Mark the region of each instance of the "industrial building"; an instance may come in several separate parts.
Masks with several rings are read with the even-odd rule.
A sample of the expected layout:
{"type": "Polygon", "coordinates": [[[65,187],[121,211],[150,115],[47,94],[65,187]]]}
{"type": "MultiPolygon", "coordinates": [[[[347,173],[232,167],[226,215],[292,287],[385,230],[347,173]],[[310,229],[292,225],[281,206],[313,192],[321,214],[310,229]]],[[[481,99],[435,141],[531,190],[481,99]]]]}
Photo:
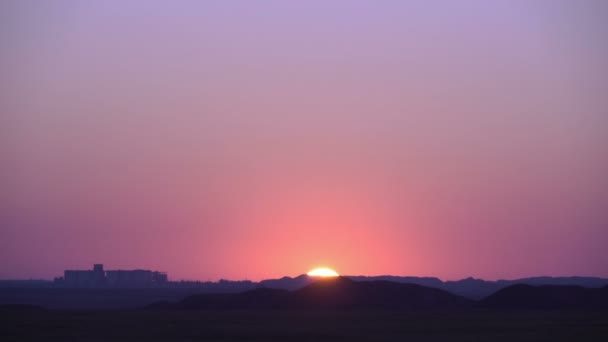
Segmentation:
{"type": "Polygon", "coordinates": [[[112,270],[104,271],[102,264],[95,264],[92,270],[65,270],[63,278],[56,279],[56,284],[71,288],[138,288],[159,287],[167,284],[168,280],[167,274],[163,272],[144,270],[112,270]]]}
{"type": "Polygon", "coordinates": [[[149,287],[158,284],[166,283],[168,279],[166,273],[156,272],[145,270],[113,270],[106,272],[106,284],[110,287],[118,287],[122,288],[135,287],[149,287]]]}

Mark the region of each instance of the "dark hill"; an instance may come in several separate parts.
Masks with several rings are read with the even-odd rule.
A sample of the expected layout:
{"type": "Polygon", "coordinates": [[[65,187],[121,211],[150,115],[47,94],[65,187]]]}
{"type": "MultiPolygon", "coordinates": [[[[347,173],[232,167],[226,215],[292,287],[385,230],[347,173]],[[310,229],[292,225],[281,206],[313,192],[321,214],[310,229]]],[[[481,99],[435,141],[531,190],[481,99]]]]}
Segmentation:
{"type": "Polygon", "coordinates": [[[505,288],[482,300],[477,304],[481,307],[496,309],[608,309],[608,286],[601,288],[586,288],[579,286],[568,286],[550,285],[536,286],[519,284],[505,288]]]}
{"type": "Polygon", "coordinates": [[[285,277],[278,279],[269,279],[260,281],[257,285],[264,288],[282,289],[289,290],[295,290],[303,287],[316,281],[316,279],[305,274],[293,278],[289,277],[285,277]]]}
{"type": "Polygon", "coordinates": [[[608,279],[591,277],[547,277],[549,276],[525,278],[510,280],[503,280],[491,281],[480,279],[476,279],[471,277],[455,281],[442,281],[436,278],[424,277],[379,276],[346,276],[354,281],[364,281],[385,280],[393,282],[418,284],[424,286],[442,289],[454,294],[466,297],[470,299],[479,300],[488,296],[502,289],[512,285],[523,284],[538,286],[543,285],[576,285],[588,288],[599,288],[608,285],[608,279]]]}
{"type": "Polygon", "coordinates": [[[465,307],[470,305],[471,301],[442,290],[414,284],[404,284],[387,281],[374,281],[358,282],[342,277],[331,279],[323,279],[294,292],[291,299],[294,306],[298,308],[362,309],[414,309],[447,308],[465,307]]]}
{"type": "Polygon", "coordinates": [[[466,307],[471,306],[472,302],[467,299],[449,293],[442,290],[411,284],[404,284],[382,281],[356,282],[343,277],[323,279],[295,291],[291,291],[271,289],[258,289],[237,294],[217,295],[204,294],[191,296],[176,304],[174,308],[197,309],[436,309],[466,307]]]}

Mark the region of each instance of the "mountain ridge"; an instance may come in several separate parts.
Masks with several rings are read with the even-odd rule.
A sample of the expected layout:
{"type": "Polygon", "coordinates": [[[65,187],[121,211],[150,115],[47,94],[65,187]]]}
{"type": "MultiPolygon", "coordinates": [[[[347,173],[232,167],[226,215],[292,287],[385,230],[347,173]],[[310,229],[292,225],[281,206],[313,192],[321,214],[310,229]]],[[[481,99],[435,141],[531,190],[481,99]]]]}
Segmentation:
{"type": "Polygon", "coordinates": [[[479,307],[493,309],[529,309],[540,310],[563,309],[604,309],[608,308],[608,286],[597,288],[588,288],[576,285],[542,285],[538,286],[523,284],[516,284],[503,289],[483,299],[477,303],[479,307]]]}
{"type": "MultiPolygon", "coordinates": [[[[540,276],[510,280],[502,279],[494,281],[486,280],[470,277],[454,281],[443,281],[438,278],[434,277],[394,276],[390,275],[370,276],[353,276],[345,275],[344,278],[348,278],[356,281],[375,281],[379,280],[414,284],[444,290],[457,295],[463,296],[470,299],[479,300],[509,286],[517,284],[538,285],[575,285],[592,288],[597,288],[608,285],[608,278],[575,276],[563,277],[540,276]]],[[[259,282],[260,287],[264,287],[291,290],[295,290],[313,282],[316,279],[303,274],[296,277],[285,277],[278,279],[270,279],[259,282]]]]}
{"type": "Polygon", "coordinates": [[[474,301],[450,293],[446,291],[414,284],[400,283],[380,280],[376,281],[358,282],[345,277],[337,277],[326,279],[320,279],[299,289],[291,291],[280,289],[260,288],[237,294],[220,295],[206,294],[193,295],[174,304],[160,303],[150,306],[150,308],[180,309],[323,309],[445,309],[471,307],[474,301]]]}
{"type": "MultiPolygon", "coordinates": [[[[415,284],[439,289],[474,300],[480,300],[506,287],[517,284],[538,285],[576,285],[591,288],[597,288],[608,285],[608,278],[575,276],[562,277],[541,276],[508,280],[503,279],[494,281],[479,279],[471,277],[453,281],[443,281],[435,277],[424,277],[381,275],[379,276],[342,276],[357,281],[386,281],[415,284]]],[[[267,279],[256,282],[246,280],[242,281],[222,280],[214,282],[176,281],[170,282],[165,286],[146,289],[146,291],[164,291],[175,299],[181,293],[185,294],[204,293],[238,293],[260,288],[266,288],[290,290],[296,290],[314,282],[317,278],[304,274],[294,277],[287,276],[275,279],[267,279]]],[[[33,297],[33,302],[38,302],[34,298],[59,291],[69,290],[67,288],[55,285],[50,281],[34,281],[0,280],[0,303],[7,302],[3,299],[16,291],[21,291],[20,295],[33,297]]],[[[74,291],[86,291],[78,288],[74,291]]]]}
{"type": "Polygon", "coordinates": [[[156,303],[147,307],[148,309],[199,310],[235,309],[240,310],[368,310],[436,310],[488,309],[507,310],[513,309],[534,310],[608,310],[608,285],[600,288],[587,288],[576,285],[544,285],[538,286],[522,284],[511,285],[484,299],[477,301],[453,294],[444,290],[408,283],[400,283],[383,280],[365,281],[355,281],[345,277],[320,279],[299,289],[292,291],[281,289],[260,288],[236,294],[199,294],[187,297],[176,303],[156,303]]]}

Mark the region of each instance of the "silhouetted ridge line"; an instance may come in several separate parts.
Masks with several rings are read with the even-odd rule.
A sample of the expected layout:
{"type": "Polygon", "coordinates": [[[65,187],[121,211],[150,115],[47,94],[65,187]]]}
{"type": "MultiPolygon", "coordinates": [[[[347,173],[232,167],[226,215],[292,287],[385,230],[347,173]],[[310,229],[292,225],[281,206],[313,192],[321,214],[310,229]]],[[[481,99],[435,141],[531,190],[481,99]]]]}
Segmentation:
{"type": "MultiPolygon", "coordinates": [[[[177,302],[194,294],[219,294],[235,294],[262,288],[271,289],[295,290],[303,288],[320,279],[303,274],[299,276],[264,280],[258,282],[221,280],[217,282],[201,282],[189,281],[166,282],[162,286],[124,289],[116,288],[68,288],[49,281],[0,281],[0,304],[22,304],[37,305],[50,309],[120,309],[141,307],[150,303],[155,303],[159,306],[177,302]]],[[[585,277],[537,277],[514,280],[484,281],[480,279],[468,278],[457,281],[443,282],[436,278],[422,277],[379,276],[375,277],[353,276],[344,276],[339,279],[349,279],[359,282],[371,282],[384,281],[402,284],[414,284],[447,292],[474,300],[480,300],[497,291],[519,283],[531,285],[576,285],[588,288],[608,288],[608,279],[585,277]]],[[[223,306],[219,298],[217,306],[223,306]]]]}
{"type": "MultiPolygon", "coordinates": [[[[203,293],[237,293],[258,288],[270,288],[292,290],[302,288],[318,279],[304,274],[293,278],[287,276],[277,279],[268,279],[256,282],[246,280],[236,281],[222,279],[216,282],[186,281],[169,281],[166,273],[146,270],[125,270],[105,271],[102,264],[95,264],[92,270],[66,270],[63,277],[58,277],[53,282],[41,280],[0,280],[0,288],[76,288],[178,288],[198,290],[203,293]]],[[[517,284],[540,285],[576,285],[593,288],[608,286],[608,279],[576,276],[568,277],[554,277],[544,276],[507,280],[488,281],[471,277],[455,281],[443,281],[434,277],[423,277],[383,275],[381,276],[342,276],[357,281],[376,281],[380,280],[401,283],[410,283],[440,289],[471,299],[478,300],[509,286],[517,284]]],[[[2,300],[0,292],[0,305],[2,300]]]]}
{"type": "Polygon", "coordinates": [[[292,291],[269,289],[257,289],[239,294],[225,295],[199,295],[188,297],[172,307],[179,309],[436,309],[470,307],[473,302],[465,298],[451,294],[445,291],[413,284],[403,284],[385,281],[358,282],[342,277],[321,279],[298,290],[292,291]]]}
{"type": "Polygon", "coordinates": [[[442,281],[437,278],[425,277],[376,276],[368,277],[366,276],[347,276],[351,279],[359,281],[387,280],[402,283],[410,283],[437,288],[471,299],[478,300],[488,296],[502,289],[516,284],[541,285],[576,285],[591,288],[596,288],[608,286],[608,279],[592,277],[534,277],[511,280],[505,280],[489,281],[470,277],[455,281],[442,281]]]}
{"type": "Polygon", "coordinates": [[[608,309],[608,285],[601,288],[586,288],[579,286],[571,286],[549,285],[535,286],[523,284],[518,284],[503,289],[484,299],[479,302],[478,306],[486,308],[499,309],[604,309],[608,309]]]}

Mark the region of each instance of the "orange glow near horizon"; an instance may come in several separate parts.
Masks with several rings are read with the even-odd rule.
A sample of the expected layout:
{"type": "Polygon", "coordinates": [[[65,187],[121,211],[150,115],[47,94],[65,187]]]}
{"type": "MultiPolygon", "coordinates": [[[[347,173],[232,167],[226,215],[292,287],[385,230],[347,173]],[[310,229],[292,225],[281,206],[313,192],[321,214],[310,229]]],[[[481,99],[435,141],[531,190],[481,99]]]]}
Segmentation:
{"type": "Polygon", "coordinates": [[[325,267],[319,267],[321,268],[316,268],[312,270],[307,273],[308,276],[321,277],[336,277],[340,275],[337,272],[332,269],[325,267]]]}

